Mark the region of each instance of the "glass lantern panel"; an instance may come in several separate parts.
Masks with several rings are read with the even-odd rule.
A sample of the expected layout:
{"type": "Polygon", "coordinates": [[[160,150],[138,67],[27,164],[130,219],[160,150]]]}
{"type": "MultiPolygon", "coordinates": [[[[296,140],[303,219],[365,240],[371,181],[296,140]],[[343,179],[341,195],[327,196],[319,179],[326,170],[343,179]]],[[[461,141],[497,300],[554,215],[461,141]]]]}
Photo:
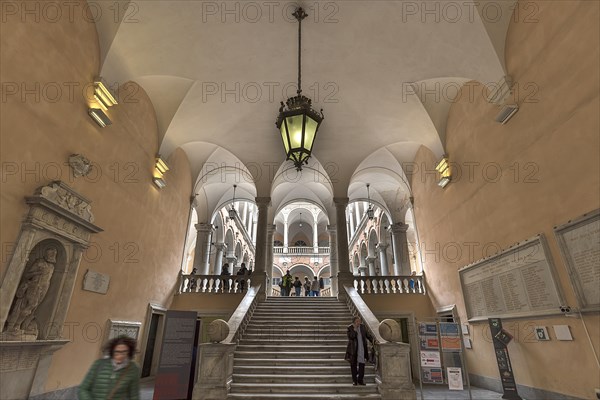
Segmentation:
{"type": "Polygon", "coordinates": [[[316,132],[318,127],[318,123],[314,120],[311,118],[307,116],[307,119],[305,131],[305,142],[304,146],[308,151],[312,151],[312,147],[315,139],[316,132]]]}
{"type": "Polygon", "coordinates": [[[304,114],[299,114],[301,115],[297,115],[291,116],[286,118],[290,141],[290,147],[293,149],[300,148],[302,145],[302,136],[303,120],[304,114]]]}
{"type": "Polygon", "coordinates": [[[289,150],[289,143],[287,138],[286,121],[284,120],[281,124],[280,130],[284,146],[286,154],[288,154],[289,150]]]}

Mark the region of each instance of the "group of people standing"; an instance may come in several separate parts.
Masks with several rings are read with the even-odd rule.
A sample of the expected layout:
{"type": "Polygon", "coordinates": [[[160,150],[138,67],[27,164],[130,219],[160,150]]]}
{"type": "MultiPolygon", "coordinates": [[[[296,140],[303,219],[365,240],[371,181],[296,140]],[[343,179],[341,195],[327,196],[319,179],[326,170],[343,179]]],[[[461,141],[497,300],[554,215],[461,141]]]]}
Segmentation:
{"type": "Polygon", "coordinates": [[[322,277],[317,279],[316,275],[312,283],[305,275],[303,283],[296,275],[293,279],[289,271],[284,275],[280,284],[281,292],[281,296],[292,296],[292,287],[294,290],[295,297],[300,297],[303,289],[304,291],[304,296],[307,297],[311,296],[314,297],[320,296],[320,292],[324,287],[324,281],[322,277]]]}

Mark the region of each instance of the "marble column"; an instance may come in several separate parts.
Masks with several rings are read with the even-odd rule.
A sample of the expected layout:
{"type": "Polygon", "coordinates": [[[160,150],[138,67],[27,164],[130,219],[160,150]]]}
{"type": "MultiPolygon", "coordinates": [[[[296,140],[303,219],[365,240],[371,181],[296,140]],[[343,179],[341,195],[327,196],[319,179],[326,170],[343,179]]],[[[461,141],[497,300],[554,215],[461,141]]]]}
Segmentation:
{"type": "Polygon", "coordinates": [[[193,267],[197,269],[197,274],[204,275],[208,275],[209,263],[209,256],[212,233],[215,229],[212,224],[206,223],[199,223],[194,226],[197,230],[197,235],[193,267]]]}
{"type": "Polygon", "coordinates": [[[338,297],[346,298],[346,291],[343,289],[344,285],[351,286],[354,279],[349,267],[349,253],[346,226],[346,209],[349,199],[347,198],[333,198],[336,209],[337,247],[336,245],[337,254],[334,254],[332,249],[331,258],[337,257],[338,263],[338,297]]]}
{"type": "Polygon", "coordinates": [[[247,231],[246,219],[247,213],[247,209],[248,203],[246,202],[244,202],[241,207],[241,212],[240,219],[245,230],[246,229],[247,231]]]}
{"type": "Polygon", "coordinates": [[[376,267],[376,256],[374,255],[372,256],[368,256],[366,259],[367,264],[368,268],[368,276],[377,276],[376,267]]]}
{"type": "Polygon", "coordinates": [[[253,215],[253,221],[252,240],[255,244],[257,239],[257,234],[258,216],[258,208],[253,215]]]}
{"type": "Polygon", "coordinates": [[[387,244],[379,243],[376,247],[377,252],[379,253],[379,257],[381,269],[381,275],[384,276],[389,275],[389,271],[387,259],[387,250],[388,246],[387,244]]]}
{"type": "Polygon", "coordinates": [[[215,247],[216,247],[216,252],[215,263],[213,269],[212,274],[220,274],[223,263],[223,256],[227,249],[227,245],[224,243],[217,243],[215,247]]]}
{"type": "Polygon", "coordinates": [[[266,274],[266,265],[268,261],[269,248],[272,253],[272,242],[270,245],[267,240],[268,232],[268,209],[271,200],[270,197],[256,197],[256,203],[258,207],[258,214],[256,228],[256,247],[255,268],[253,272],[256,282],[261,284],[261,289],[259,293],[264,297],[266,292],[267,277],[266,274]]]}
{"type": "Polygon", "coordinates": [[[271,294],[272,279],[273,271],[273,237],[276,230],[276,225],[269,225],[267,229],[267,245],[270,247],[267,251],[266,276],[267,274],[267,286],[266,290],[267,296],[271,294]]]}
{"type": "Polygon", "coordinates": [[[314,217],[313,224],[313,251],[316,255],[318,252],[318,224],[317,217],[314,217]]]}
{"type": "Polygon", "coordinates": [[[368,275],[366,273],[368,270],[367,263],[367,259],[361,257],[360,259],[360,263],[358,269],[358,275],[360,276],[364,276],[368,275]]]}
{"type": "Polygon", "coordinates": [[[327,231],[329,235],[330,260],[331,280],[331,288],[332,296],[338,296],[338,279],[337,279],[339,271],[339,261],[337,257],[333,257],[336,253],[337,243],[337,232],[335,226],[327,226],[327,231]]]}
{"type": "Polygon", "coordinates": [[[360,204],[359,202],[355,202],[354,204],[354,208],[356,220],[356,229],[358,229],[360,225],[361,217],[360,208],[360,204]]]}
{"type": "Polygon", "coordinates": [[[394,257],[394,275],[410,275],[410,262],[409,258],[407,237],[406,232],[408,228],[408,225],[401,222],[394,224],[390,227],[392,234],[394,257]]]}
{"type": "Polygon", "coordinates": [[[289,239],[288,235],[289,233],[288,215],[284,216],[284,234],[283,253],[288,253],[289,239]]]}

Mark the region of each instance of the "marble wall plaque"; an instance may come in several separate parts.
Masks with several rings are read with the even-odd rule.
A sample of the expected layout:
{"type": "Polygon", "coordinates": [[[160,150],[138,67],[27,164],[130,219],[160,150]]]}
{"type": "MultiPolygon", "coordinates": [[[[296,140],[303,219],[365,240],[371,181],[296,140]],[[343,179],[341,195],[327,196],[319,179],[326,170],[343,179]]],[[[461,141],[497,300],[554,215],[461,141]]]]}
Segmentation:
{"type": "Polygon", "coordinates": [[[483,320],[491,317],[502,318],[533,316],[556,314],[560,312],[559,307],[563,301],[556,283],[554,273],[543,236],[539,235],[491,257],[479,261],[459,270],[459,274],[469,321],[483,320]]]}
{"type": "Polygon", "coordinates": [[[110,281],[110,276],[106,274],[102,274],[88,269],[84,277],[83,282],[83,289],[85,290],[103,294],[107,293],[110,281]]]}
{"type": "Polygon", "coordinates": [[[569,275],[581,309],[583,311],[600,311],[600,210],[596,210],[568,223],[554,229],[565,264],[569,271],[569,275]]]}
{"type": "Polygon", "coordinates": [[[138,340],[139,333],[141,328],[141,322],[123,321],[112,320],[108,319],[108,335],[107,340],[123,335],[130,337],[134,339],[138,340]]]}

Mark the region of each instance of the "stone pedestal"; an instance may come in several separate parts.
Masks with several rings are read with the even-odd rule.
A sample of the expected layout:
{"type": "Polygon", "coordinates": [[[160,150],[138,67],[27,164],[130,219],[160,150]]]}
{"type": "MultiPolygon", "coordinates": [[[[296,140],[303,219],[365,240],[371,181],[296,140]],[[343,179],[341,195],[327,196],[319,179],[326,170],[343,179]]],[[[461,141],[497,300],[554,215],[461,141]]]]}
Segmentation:
{"type": "Polygon", "coordinates": [[[67,340],[41,340],[37,341],[20,341],[0,342],[0,370],[2,371],[0,389],[0,399],[5,400],[21,400],[37,394],[43,393],[50,363],[53,353],[61,348],[70,341],[67,340]]]}
{"type": "Polygon", "coordinates": [[[416,400],[416,391],[412,382],[410,358],[410,345],[403,343],[388,342],[379,344],[379,370],[376,380],[382,400],[416,400]]]}
{"type": "Polygon", "coordinates": [[[233,361],[236,344],[230,343],[205,343],[199,345],[199,357],[201,361],[201,367],[198,372],[198,378],[193,391],[192,400],[221,400],[226,399],[232,379],[233,369],[233,361]]]}

